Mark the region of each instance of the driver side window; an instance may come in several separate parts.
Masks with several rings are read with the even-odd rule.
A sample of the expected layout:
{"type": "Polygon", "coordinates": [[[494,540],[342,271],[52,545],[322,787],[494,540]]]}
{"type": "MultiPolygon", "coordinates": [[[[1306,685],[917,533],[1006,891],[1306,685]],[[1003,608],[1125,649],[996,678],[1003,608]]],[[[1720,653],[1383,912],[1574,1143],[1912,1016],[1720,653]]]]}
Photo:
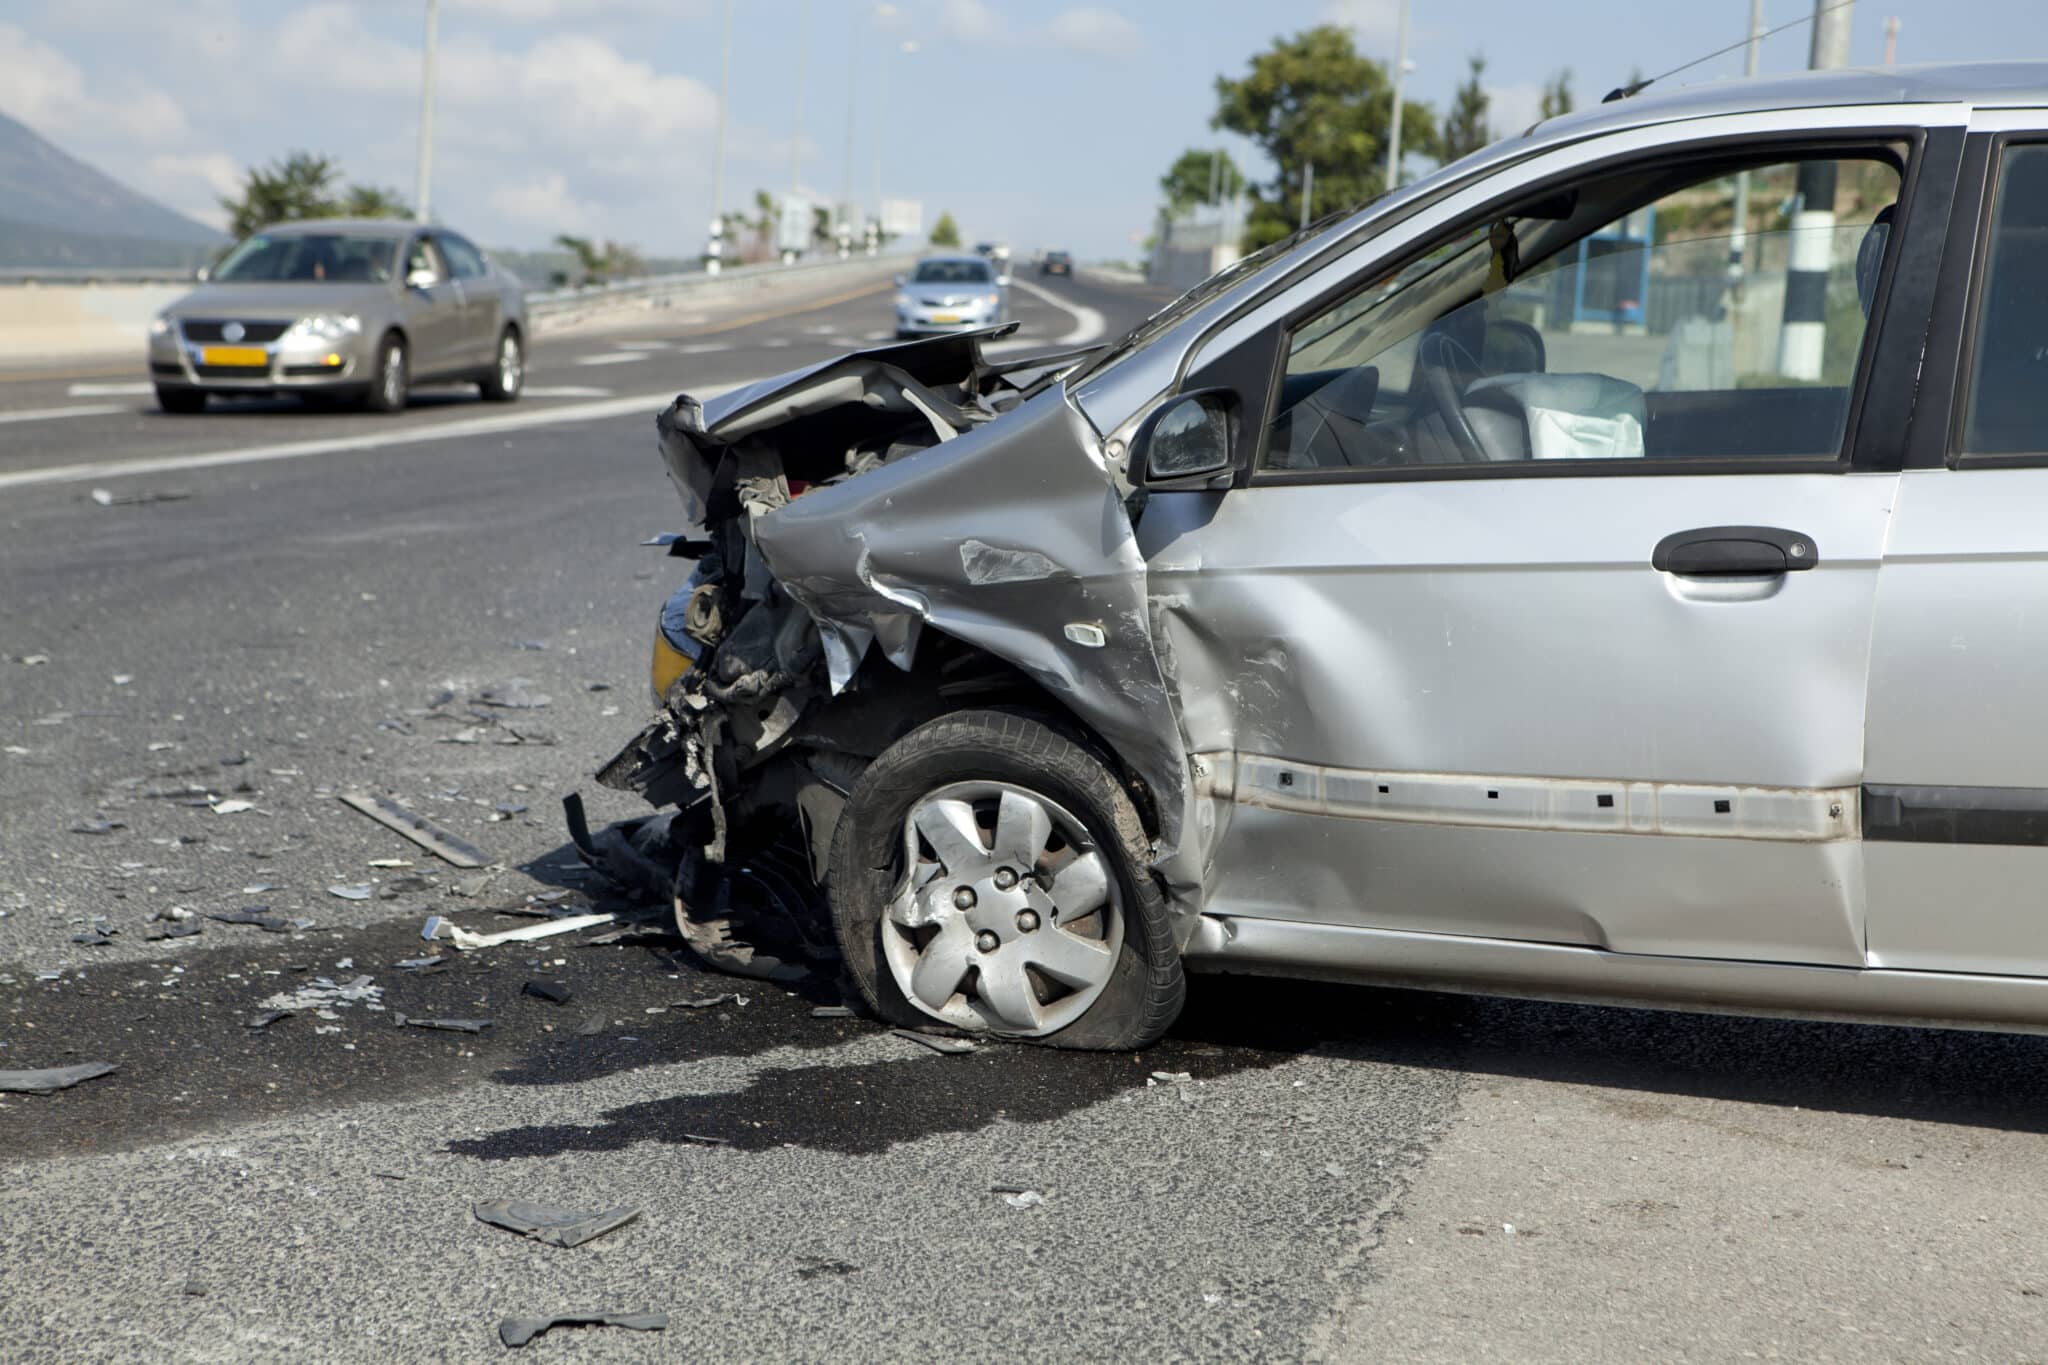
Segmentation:
{"type": "Polygon", "coordinates": [[[1577,187],[1452,236],[1410,264],[1294,327],[1278,407],[1260,452],[1260,467],[1275,470],[1435,467],[1543,460],[1829,457],[1838,454],[1901,182],[1897,159],[1875,157],[1789,161],[1692,175],[1666,168],[1631,172],[1577,187]]]}

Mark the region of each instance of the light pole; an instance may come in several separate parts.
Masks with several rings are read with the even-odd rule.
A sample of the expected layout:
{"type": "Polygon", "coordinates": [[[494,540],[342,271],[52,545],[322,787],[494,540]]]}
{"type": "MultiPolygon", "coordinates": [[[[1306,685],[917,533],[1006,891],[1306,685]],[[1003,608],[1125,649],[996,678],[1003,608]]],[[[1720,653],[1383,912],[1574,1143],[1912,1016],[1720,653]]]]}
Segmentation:
{"type": "MultiPolygon", "coordinates": [[[[809,0],[802,0],[798,21],[797,64],[794,103],[794,123],[792,141],[792,174],[790,198],[793,202],[800,192],[801,180],[803,123],[810,9],[809,0]]],[[[789,245],[788,237],[783,237],[781,257],[784,264],[794,264],[799,252],[789,245]]],[[[807,241],[812,229],[806,227],[807,241]]]]}
{"type": "MultiPolygon", "coordinates": [[[[868,254],[875,254],[880,244],[882,211],[882,159],[886,125],[890,74],[893,63],[890,53],[885,52],[878,73],[877,115],[875,121],[872,170],[874,211],[873,228],[868,245],[868,254]]],[[[915,55],[920,47],[915,40],[904,40],[896,50],[905,56],[915,55]]],[[[894,6],[880,6],[877,13],[894,14],[894,6]]]]}
{"type": "Polygon", "coordinates": [[[1408,67],[1407,51],[1410,7],[1409,0],[1400,0],[1392,93],[1392,105],[1386,179],[1387,190],[1391,191],[1399,187],[1405,75],[1408,67]]]}
{"type": "MultiPolygon", "coordinates": [[[[1734,223],[1730,238],[1730,253],[1729,270],[1731,277],[1739,279],[1746,269],[1747,228],[1750,191],[1749,173],[1745,170],[1737,174],[1734,223]]],[[[1745,59],[1745,77],[1753,79],[1757,75],[1761,37],[1763,32],[1763,0],[1751,0],[1748,36],[1745,59]]]]}
{"type": "Polygon", "coordinates": [[[423,58],[421,106],[415,200],[417,221],[430,221],[430,196],[433,112],[439,0],[426,0],[425,32],[423,58]]]}
{"type": "Polygon", "coordinates": [[[848,50],[848,83],[844,138],[845,142],[841,192],[835,212],[835,236],[838,254],[843,259],[850,253],[851,229],[846,217],[851,207],[854,178],[857,79],[859,57],[860,15],[857,9],[852,16],[848,50]]]}
{"type": "Polygon", "coordinates": [[[705,273],[718,274],[722,267],[724,224],[723,207],[727,114],[734,5],[734,0],[725,0],[723,10],[719,100],[718,105],[712,213],[706,252],[705,273]]]}
{"type": "MultiPolygon", "coordinates": [[[[1796,181],[1798,207],[1792,216],[1778,372],[1793,380],[1818,381],[1824,376],[1826,335],[1826,286],[1832,258],[1837,186],[1837,162],[1825,159],[1800,161],[1796,181]]],[[[1809,65],[1812,70],[1838,69],[1847,65],[1850,45],[1852,8],[1846,0],[1816,0],[1809,65]]]]}

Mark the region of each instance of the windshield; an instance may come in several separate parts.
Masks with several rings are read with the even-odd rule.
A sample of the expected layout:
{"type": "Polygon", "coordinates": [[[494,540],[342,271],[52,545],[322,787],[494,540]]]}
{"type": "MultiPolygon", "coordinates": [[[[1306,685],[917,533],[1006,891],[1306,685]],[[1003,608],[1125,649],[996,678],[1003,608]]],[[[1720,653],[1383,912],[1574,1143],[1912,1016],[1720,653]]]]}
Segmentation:
{"type": "Polygon", "coordinates": [[[290,234],[257,234],[240,243],[213,272],[213,279],[224,282],[389,282],[396,248],[395,238],[381,235],[336,233],[294,233],[290,234]]]}
{"type": "Polygon", "coordinates": [[[987,263],[977,260],[938,260],[921,262],[912,276],[912,283],[975,284],[990,283],[994,277],[987,263]]]}

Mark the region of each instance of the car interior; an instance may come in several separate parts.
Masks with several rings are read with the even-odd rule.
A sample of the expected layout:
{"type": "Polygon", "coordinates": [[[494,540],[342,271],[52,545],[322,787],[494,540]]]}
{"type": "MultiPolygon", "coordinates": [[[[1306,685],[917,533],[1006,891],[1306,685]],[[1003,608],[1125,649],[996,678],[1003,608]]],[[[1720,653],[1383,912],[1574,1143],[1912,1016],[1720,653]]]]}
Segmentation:
{"type": "Polygon", "coordinates": [[[1892,152],[1836,161],[1675,167],[1633,172],[1547,194],[1467,230],[1296,327],[1261,465],[1280,470],[1471,465],[1554,459],[1832,457],[1839,452],[1867,319],[1878,292],[1903,160],[1892,152]],[[1795,235],[1827,233],[1825,317],[1796,360],[1781,354],[1795,235]],[[1801,165],[1825,167],[1834,195],[1832,226],[1794,219],[1803,208],[1801,165]],[[1737,242],[1745,255],[1741,270],[1730,263],[1737,242]]]}

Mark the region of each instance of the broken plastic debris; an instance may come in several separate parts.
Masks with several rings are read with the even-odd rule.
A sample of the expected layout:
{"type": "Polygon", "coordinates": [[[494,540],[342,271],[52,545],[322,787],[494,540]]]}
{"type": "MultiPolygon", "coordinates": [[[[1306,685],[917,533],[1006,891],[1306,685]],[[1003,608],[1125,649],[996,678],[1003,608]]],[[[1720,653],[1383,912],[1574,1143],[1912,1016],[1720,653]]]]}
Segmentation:
{"type": "Polygon", "coordinates": [[[471,1210],[477,1219],[557,1247],[574,1248],[627,1224],[639,1217],[641,1209],[625,1206],[594,1212],[583,1212],[543,1205],[515,1199],[500,1199],[475,1203],[471,1210]]]}
{"type": "Polygon", "coordinates": [[[216,814],[227,815],[246,812],[256,809],[254,803],[245,800],[231,799],[212,803],[212,809],[216,814]]]}
{"type": "Polygon", "coordinates": [[[1029,1189],[1010,1191],[998,1190],[1004,1203],[1015,1209],[1027,1209],[1040,1206],[1046,1202],[1044,1197],[1039,1191],[1029,1189]]]}
{"type": "Polygon", "coordinates": [[[966,1039],[925,1033],[905,1028],[891,1029],[894,1035],[919,1044],[937,1052],[954,1055],[976,1051],[976,1044],[966,1039]]]}
{"type": "Polygon", "coordinates": [[[458,867],[473,868],[486,866],[489,860],[481,850],[388,798],[359,792],[341,793],[338,800],[458,867]]]}
{"type": "Polygon", "coordinates": [[[447,939],[459,950],[466,951],[496,946],[506,943],[529,941],[577,931],[614,921],[615,916],[610,913],[596,913],[547,921],[487,935],[480,935],[464,929],[442,916],[430,916],[422,932],[422,938],[428,940],[447,939]]]}
{"type": "Polygon", "coordinates": [[[860,1267],[842,1259],[818,1257],[806,1255],[798,1259],[797,1272],[800,1278],[810,1279],[822,1275],[845,1275],[859,1272],[860,1267]]]}
{"type": "Polygon", "coordinates": [[[0,1092],[48,1094],[115,1072],[117,1066],[104,1062],[88,1062],[63,1067],[27,1070],[0,1070],[0,1092]]]}
{"type": "Polygon", "coordinates": [[[540,1318],[507,1317],[500,1322],[499,1335],[505,1346],[513,1348],[523,1347],[535,1337],[555,1327],[566,1325],[589,1326],[614,1326],[639,1331],[657,1331],[665,1329],[668,1324],[668,1314],[661,1312],[619,1312],[600,1310],[590,1310],[557,1314],[540,1318]]]}
{"type": "Polygon", "coordinates": [[[855,1016],[855,1012],[852,1008],[842,1005],[825,1005],[814,1007],[810,1012],[812,1018],[849,1018],[855,1016]]]}
{"type": "Polygon", "coordinates": [[[292,1016],[296,1012],[286,1009],[266,1009],[251,1015],[245,1022],[246,1027],[253,1030],[263,1029],[281,1020],[292,1016]]]}
{"type": "Polygon", "coordinates": [[[107,488],[95,488],[90,491],[90,499],[96,504],[103,507],[137,505],[186,500],[192,495],[182,490],[164,491],[144,491],[117,495],[107,488]]]}
{"type": "Polygon", "coordinates": [[[572,992],[569,986],[563,983],[535,980],[527,980],[522,987],[522,993],[558,1005],[566,1004],[572,997],[572,992]]]}
{"type": "Polygon", "coordinates": [[[174,922],[163,929],[143,935],[146,942],[154,942],[196,936],[202,932],[202,925],[195,920],[190,919],[180,922],[174,922]]]}
{"type": "Polygon", "coordinates": [[[403,960],[394,964],[396,968],[407,969],[418,969],[436,966],[446,962],[445,958],[438,954],[403,960]]]}
{"type": "Polygon", "coordinates": [[[514,677],[503,684],[483,687],[471,700],[474,704],[505,709],[540,709],[551,705],[552,697],[531,690],[533,685],[530,680],[514,677]]]}
{"type": "MultiPolygon", "coordinates": [[[[268,905],[255,905],[231,912],[209,912],[207,917],[221,923],[235,925],[251,925],[268,932],[279,933],[286,932],[294,927],[294,922],[270,916],[268,905]]],[[[302,923],[307,927],[311,926],[309,921],[302,923]]]]}
{"type": "Polygon", "coordinates": [[[373,892],[369,884],[353,884],[351,885],[335,885],[327,888],[329,894],[349,901],[361,901],[368,900],[373,892]]]}
{"type": "Polygon", "coordinates": [[[724,1004],[729,1002],[746,1003],[745,998],[732,993],[723,993],[715,996],[674,1000],[670,1003],[673,1007],[688,1009],[704,1009],[724,1004]]]}
{"type": "Polygon", "coordinates": [[[396,1026],[477,1034],[492,1026],[492,1021],[488,1019],[470,1019],[450,1018],[428,1019],[415,1018],[397,1012],[394,1017],[396,1026]]]}
{"type": "Polygon", "coordinates": [[[78,834],[97,835],[108,835],[118,830],[127,828],[124,822],[102,819],[84,821],[70,827],[70,832],[78,834]]]}
{"type": "Polygon", "coordinates": [[[1193,1079],[1191,1073],[1183,1072],[1153,1071],[1150,1076],[1151,1080],[1161,1082],[1189,1082],[1193,1079]]]}

